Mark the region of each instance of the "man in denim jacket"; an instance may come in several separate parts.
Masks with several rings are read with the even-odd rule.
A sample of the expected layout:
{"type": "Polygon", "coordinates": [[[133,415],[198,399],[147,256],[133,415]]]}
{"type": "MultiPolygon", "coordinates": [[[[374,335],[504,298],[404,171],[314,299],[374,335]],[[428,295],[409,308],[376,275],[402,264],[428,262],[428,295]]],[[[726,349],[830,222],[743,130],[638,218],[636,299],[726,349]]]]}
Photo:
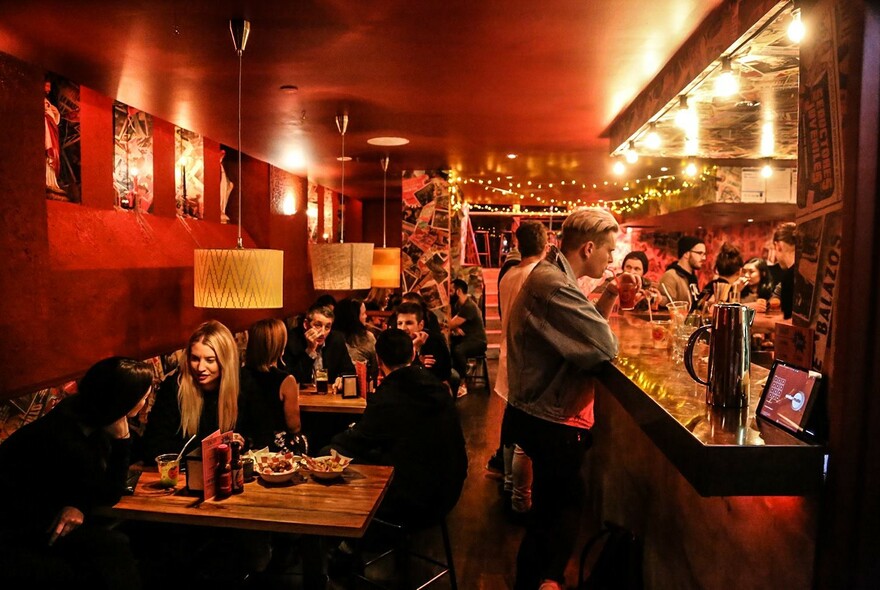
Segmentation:
{"type": "Polygon", "coordinates": [[[560,253],[554,262],[546,259],[537,265],[524,284],[511,310],[507,337],[509,394],[511,429],[515,440],[532,459],[534,468],[532,517],[520,547],[517,559],[516,590],[553,590],[564,587],[564,572],[577,536],[584,493],[580,472],[584,456],[591,443],[590,429],[593,424],[593,375],[598,368],[617,354],[619,343],[606,322],[619,291],[612,281],[594,306],[578,288],[577,277],[600,278],[612,259],[618,225],[608,210],[586,209],[571,214],[563,225],[560,253]]]}

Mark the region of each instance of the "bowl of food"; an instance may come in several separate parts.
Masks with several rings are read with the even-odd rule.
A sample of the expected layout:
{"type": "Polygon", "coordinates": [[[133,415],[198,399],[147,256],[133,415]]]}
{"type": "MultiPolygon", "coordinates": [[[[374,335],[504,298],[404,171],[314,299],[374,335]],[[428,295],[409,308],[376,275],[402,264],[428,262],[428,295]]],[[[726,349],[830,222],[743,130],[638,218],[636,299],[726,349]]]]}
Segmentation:
{"type": "Polygon", "coordinates": [[[341,477],[350,463],[351,459],[338,454],[335,450],[331,450],[331,455],[316,457],[311,457],[303,456],[302,461],[303,469],[309,472],[315,479],[324,480],[329,480],[341,477]]]}
{"type": "Polygon", "coordinates": [[[299,465],[292,453],[263,453],[255,456],[256,470],[262,480],[268,483],[283,483],[289,481],[297,471],[299,469],[299,465]]]}

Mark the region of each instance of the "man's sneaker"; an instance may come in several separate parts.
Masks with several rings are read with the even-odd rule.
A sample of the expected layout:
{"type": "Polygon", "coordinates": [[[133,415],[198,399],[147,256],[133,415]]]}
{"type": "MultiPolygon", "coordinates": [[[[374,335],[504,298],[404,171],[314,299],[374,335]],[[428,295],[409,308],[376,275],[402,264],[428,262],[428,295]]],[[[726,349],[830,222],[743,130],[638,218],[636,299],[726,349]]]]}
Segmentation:
{"type": "Polygon", "coordinates": [[[503,457],[499,449],[488,461],[486,465],[486,470],[493,473],[498,474],[503,474],[504,470],[504,462],[503,457]]]}
{"type": "Polygon", "coordinates": [[[466,384],[463,381],[459,386],[456,397],[459,398],[466,396],[468,392],[466,384]]]}

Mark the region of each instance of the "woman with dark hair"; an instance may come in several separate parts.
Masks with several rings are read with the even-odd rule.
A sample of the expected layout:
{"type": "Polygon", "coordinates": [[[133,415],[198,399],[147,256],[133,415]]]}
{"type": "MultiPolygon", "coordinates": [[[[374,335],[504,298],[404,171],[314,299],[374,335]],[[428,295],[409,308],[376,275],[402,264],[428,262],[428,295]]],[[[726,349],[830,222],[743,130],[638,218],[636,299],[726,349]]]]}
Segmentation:
{"type": "Polygon", "coordinates": [[[141,583],[126,535],[93,522],[92,511],[98,506],[113,506],[125,490],[131,443],[128,419],[137,415],[150,392],[154,373],[149,363],[113,356],[93,365],[79,383],[77,393],[63,400],[43,417],[18,429],[0,447],[0,585],[5,588],[38,587],[79,582],[90,587],[111,588],[139,588],[141,583]]]}
{"type": "Polygon", "coordinates": [[[701,291],[700,295],[692,305],[691,311],[699,310],[708,303],[719,303],[714,298],[715,285],[721,283],[730,285],[733,290],[740,287],[734,284],[740,279],[743,262],[739,249],[734,245],[724,242],[721,246],[715,260],[715,264],[716,278],[709,282],[701,291]]]}
{"type": "Polygon", "coordinates": [[[740,294],[740,299],[742,303],[747,305],[760,312],[766,312],[768,303],[773,291],[773,283],[768,266],[764,260],[760,258],[752,258],[743,265],[742,272],[742,281],[744,285],[740,294]]]}
{"type": "Polygon", "coordinates": [[[365,303],[361,300],[356,298],[347,298],[338,302],[335,311],[335,320],[333,328],[343,335],[352,362],[363,362],[367,363],[368,379],[374,379],[378,374],[378,363],[376,355],[376,338],[373,333],[369,331],[366,324],[367,319],[365,303]]]}
{"type": "Polygon", "coordinates": [[[273,451],[289,451],[308,453],[308,448],[305,439],[301,434],[301,422],[299,404],[299,387],[294,377],[279,367],[287,341],[287,328],[281,319],[271,318],[257,321],[248,330],[248,340],[245,366],[241,369],[240,431],[250,448],[259,449],[268,446],[273,451]]]}

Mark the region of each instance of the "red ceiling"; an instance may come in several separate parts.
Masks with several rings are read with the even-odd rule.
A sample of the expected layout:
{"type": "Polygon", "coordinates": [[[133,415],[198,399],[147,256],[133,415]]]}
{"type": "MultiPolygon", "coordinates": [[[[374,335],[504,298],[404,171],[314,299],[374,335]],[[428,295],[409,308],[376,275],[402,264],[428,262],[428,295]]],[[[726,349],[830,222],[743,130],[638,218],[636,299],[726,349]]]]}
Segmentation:
{"type": "Polygon", "coordinates": [[[410,145],[390,149],[389,180],[403,169],[452,168],[469,178],[513,175],[517,180],[597,182],[608,177],[608,142],[598,136],[614,117],[645,85],[720,0],[585,0],[481,2],[455,0],[424,2],[409,0],[216,1],[32,0],[0,2],[0,49],[153,114],[227,144],[236,145],[236,101],[237,61],[228,29],[228,19],[246,17],[253,27],[243,59],[243,146],[246,153],[303,175],[307,172],[285,166],[285,152],[301,144],[309,155],[308,175],[317,182],[339,189],[341,142],[333,118],[344,109],[351,115],[345,151],[356,160],[346,167],[346,194],[365,198],[382,197],[382,172],[378,161],[387,150],[368,145],[366,139],[385,134],[410,138],[410,145]],[[285,83],[298,86],[293,95],[278,90],[285,83]],[[509,152],[520,154],[515,161],[504,157],[509,152]]]}

